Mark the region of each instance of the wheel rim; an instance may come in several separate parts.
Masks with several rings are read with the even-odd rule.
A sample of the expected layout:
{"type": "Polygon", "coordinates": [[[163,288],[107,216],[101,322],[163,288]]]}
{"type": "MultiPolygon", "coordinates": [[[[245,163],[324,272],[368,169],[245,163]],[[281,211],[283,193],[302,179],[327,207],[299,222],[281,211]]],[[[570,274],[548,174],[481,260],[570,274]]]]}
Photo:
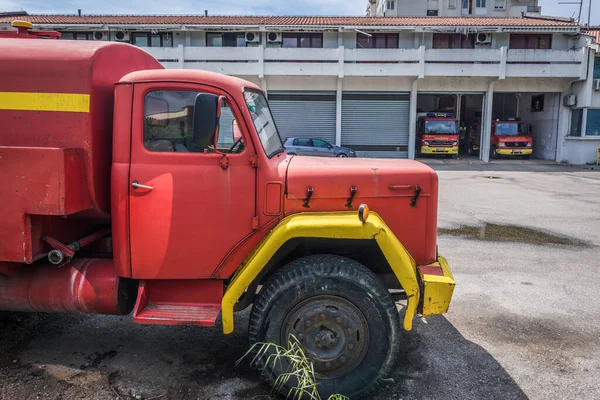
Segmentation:
{"type": "Polygon", "coordinates": [[[328,295],[312,297],[299,304],[290,311],[284,320],[281,332],[281,343],[287,343],[290,335],[294,335],[302,346],[308,359],[312,362],[316,377],[320,379],[334,379],[349,373],[362,363],[369,345],[370,335],[365,317],[359,309],[346,299],[340,297],[328,295]]]}
{"type": "Polygon", "coordinates": [[[345,154],[340,154],[336,157],[341,158],[345,158],[348,156],[345,154]]]}

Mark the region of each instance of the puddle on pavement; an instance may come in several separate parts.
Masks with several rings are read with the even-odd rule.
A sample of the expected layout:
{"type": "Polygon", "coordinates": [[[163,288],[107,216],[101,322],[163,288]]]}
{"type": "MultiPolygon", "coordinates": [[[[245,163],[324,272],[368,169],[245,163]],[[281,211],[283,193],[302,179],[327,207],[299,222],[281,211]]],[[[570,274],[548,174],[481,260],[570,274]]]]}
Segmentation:
{"type": "Polygon", "coordinates": [[[464,237],[475,240],[495,242],[513,242],[540,245],[548,245],[552,244],[576,246],[589,246],[585,242],[570,238],[558,236],[545,232],[534,229],[517,226],[486,223],[484,226],[464,226],[454,229],[438,229],[438,234],[464,237]]]}

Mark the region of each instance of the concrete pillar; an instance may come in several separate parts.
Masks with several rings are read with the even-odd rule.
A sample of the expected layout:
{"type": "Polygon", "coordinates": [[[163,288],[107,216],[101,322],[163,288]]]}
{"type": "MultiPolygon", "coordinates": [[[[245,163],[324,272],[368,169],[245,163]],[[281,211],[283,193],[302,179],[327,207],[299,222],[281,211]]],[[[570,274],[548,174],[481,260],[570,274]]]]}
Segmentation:
{"type": "Polygon", "coordinates": [[[186,31],[185,34],[185,46],[191,46],[191,33],[188,31],[186,31]]]}
{"type": "Polygon", "coordinates": [[[265,93],[268,99],[268,90],[266,78],[262,77],[260,81],[261,81],[261,87],[265,93]]]}
{"type": "Polygon", "coordinates": [[[490,151],[491,131],[493,108],[493,104],[494,90],[497,80],[490,82],[488,90],[484,97],[484,106],[482,116],[481,132],[480,155],[480,161],[489,162],[490,151]]]}
{"type": "Polygon", "coordinates": [[[181,44],[180,43],[177,47],[178,53],[178,68],[180,69],[184,69],[184,46],[181,44]]]}
{"type": "Polygon", "coordinates": [[[426,50],[425,46],[420,46],[419,49],[419,74],[418,78],[422,80],[425,76],[425,54],[426,50]]]}
{"type": "Polygon", "coordinates": [[[259,74],[258,78],[263,79],[264,77],[264,52],[267,41],[267,33],[262,31],[261,36],[262,36],[260,45],[259,45],[257,50],[258,52],[259,74]]]}
{"type": "Polygon", "coordinates": [[[336,105],[336,146],[341,146],[342,122],[342,107],[343,85],[343,78],[337,78],[336,105]]]}
{"type": "Polygon", "coordinates": [[[501,56],[500,68],[499,75],[499,79],[503,80],[506,78],[507,60],[507,48],[508,47],[504,46],[500,48],[501,56]]]}
{"type": "Polygon", "coordinates": [[[419,79],[417,78],[413,81],[410,98],[409,125],[408,157],[410,159],[415,159],[416,137],[417,110],[418,90],[418,83],[419,79]]]}

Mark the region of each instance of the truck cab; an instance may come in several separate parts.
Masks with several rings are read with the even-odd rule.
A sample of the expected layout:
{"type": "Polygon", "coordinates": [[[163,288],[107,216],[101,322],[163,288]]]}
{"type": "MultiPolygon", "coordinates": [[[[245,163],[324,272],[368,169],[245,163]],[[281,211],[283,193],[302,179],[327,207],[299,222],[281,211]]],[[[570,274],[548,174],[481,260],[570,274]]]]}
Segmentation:
{"type": "Polygon", "coordinates": [[[451,157],[459,154],[459,135],[458,124],[454,114],[448,113],[422,113],[417,115],[417,133],[416,142],[418,155],[443,155],[451,157]]]}
{"type": "Polygon", "coordinates": [[[522,157],[528,160],[533,152],[533,139],[531,135],[531,125],[528,123],[517,118],[508,118],[504,119],[497,119],[492,122],[492,127],[490,153],[490,157],[495,159],[502,157],[522,157]]]}
{"type": "MultiPolygon", "coordinates": [[[[507,118],[505,119],[497,119],[492,121],[492,127],[490,143],[490,158],[497,159],[501,157],[520,157],[528,159],[533,152],[533,140],[531,134],[531,125],[517,118],[507,118]]],[[[481,132],[481,123],[478,122],[470,124],[466,141],[467,150],[469,155],[474,155],[479,152],[480,148],[481,132]]]]}

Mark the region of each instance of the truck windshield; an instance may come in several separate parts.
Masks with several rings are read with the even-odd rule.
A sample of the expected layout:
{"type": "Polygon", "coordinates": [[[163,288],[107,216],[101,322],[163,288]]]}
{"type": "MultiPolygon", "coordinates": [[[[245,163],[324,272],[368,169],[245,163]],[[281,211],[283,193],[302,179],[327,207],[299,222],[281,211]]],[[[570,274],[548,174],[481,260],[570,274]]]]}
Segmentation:
{"type": "Polygon", "coordinates": [[[435,134],[454,135],[458,133],[457,125],[457,121],[438,121],[430,120],[425,122],[425,134],[435,134]]]}
{"type": "Polygon", "coordinates": [[[262,146],[267,156],[271,158],[275,155],[284,151],[283,143],[278,132],[266,99],[262,93],[255,91],[247,90],[244,94],[246,103],[252,116],[255,127],[262,146]]]}
{"type": "Polygon", "coordinates": [[[517,123],[497,123],[496,126],[496,136],[510,136],[529,135],[528,131],[527,124],[517,123]]]}

